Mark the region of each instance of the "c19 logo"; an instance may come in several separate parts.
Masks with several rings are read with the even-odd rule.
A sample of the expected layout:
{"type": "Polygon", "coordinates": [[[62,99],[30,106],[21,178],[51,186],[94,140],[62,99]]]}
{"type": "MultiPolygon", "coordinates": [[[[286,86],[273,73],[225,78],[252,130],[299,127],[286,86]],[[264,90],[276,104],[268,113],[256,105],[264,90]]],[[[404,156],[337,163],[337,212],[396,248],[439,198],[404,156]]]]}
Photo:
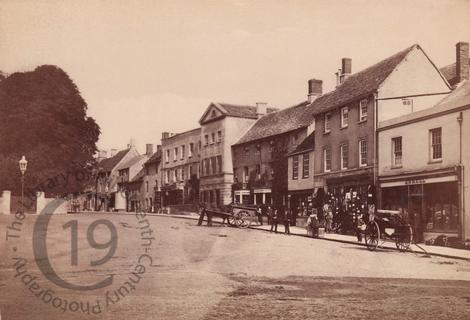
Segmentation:
{"type": "MultiPolygon", "coordinates": [[[[52,215],[46,212],[53,212],[62,202],[62,200],[54,200],[45,207],[39,215],[35,224],[33,234],[33,250],[35,259],[38,267],[46,278],[55,284],[63,288],[74,290],[85,291],[98,289],[106,287],[113,283],[113,275],[108,276],[102,280],[90,285],[82,285],[70,283],[59,276],[53,268],[49,259],[46,240],[47,236],[48,226],[52,215]]],[[[108,249],[107,253],[101,258],[90,262],[90,266],[97,266],[102,265],[109,261],[116,252],[118,240],[117,231],[114,225],[111,221],[105,219],[101,219],[93,222],[87,229],[87,239],[88,243],[92,248],[100,250],[108,249]],[[105,226],[108,230],[110,235],[109,241],[100,244],[95,238],[96,228],[101,225],[105,226]]],[[[78,266],[78,235],[80,230],[78,220],[71,220],[63,225],[63,230],[70,229],[71,241],[71,266],[78,266]]]]}

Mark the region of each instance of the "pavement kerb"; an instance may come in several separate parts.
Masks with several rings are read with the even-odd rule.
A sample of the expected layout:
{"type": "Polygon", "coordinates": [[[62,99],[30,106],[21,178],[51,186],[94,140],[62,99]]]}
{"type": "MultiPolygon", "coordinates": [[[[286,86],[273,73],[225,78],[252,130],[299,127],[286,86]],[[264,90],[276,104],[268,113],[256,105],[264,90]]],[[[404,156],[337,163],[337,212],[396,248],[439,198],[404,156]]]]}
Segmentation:
{"type": "MultiPolygon", "coordinates": [[[[427,254],[432,256],[436,256],[446,258],[462,260],[466,261],[470,261],[470,258],[455,255],[451,255],[439,253],[431,252],[429,251],[425,252],[411,249],[407,252],[418,254],[427,254]]],[[[186,215],[165,214],[155,213],[146,213],[146,215],[161,217],[176,218],[180,219],[193,220],[198,220],[198,217],[186,215]]],[[[323,240],[341,243],[350,244],[366,247],[365,243],[360,243],[356,241],[351,241],[345,240],[322,237],[320,238],[315,238],[315,240],[323,240]]],[[[249,229],[267,232],[271,231],[256,226],[250,226],[249,229]]],[[[293,232],[292,231],[290,235],[303,237],[313,239],[313,238],[305,234],[301,234],[293,232]]],[[[390,250],[399,251],[397,248],[390,246],[391,247],[381,247],[381,249],[385,249],[390,250]]],[[[135,212],[119,212],[115,214],[135,215],[135,212]]],[[[111,213],[109,212],[82,212],[85,213],[91,214],[98,213],[111,213]]],[[[211,221],[215,224],[223,224],[222,222],[216,221],[211,221]]],[[[207,218],[203,220],[207,222],[207,218]]]]}
{"type": "MultiPolygon", "coordinates": [[[[470,261],[470,258],[460,256],[431,252],[428,251],[426,252],[421,251],[412,249],[407,252],[418,254],[427,254],[432,256],[436,256],[446,258],[462,260],[466,261],[470,261]]],[[[323,240],[341,243],[350,244],[366,247],[366,244],[352,241],[322,237],[320,238],[315,238],[315,240],[323,240]]],[[[198,218],[193,216],[177,215],[160,214],[156,214],[152,213],[151,215],[162,217],[168,217],[184,219],[191,220],[198,220],[198,218]]],[[[271,231],[256,226],[250,226],[249,229],[267,232],[271,231]]],[[[313,239],[313,238],[305,234],[302,234],[291,232],[291,235],[303,237],[313,239]]],[[[394,251],[400,251],[396,248],[391,246],[389,247],[381,247],[381,249],[393,250],[394,251]]],[[[222,222],[216,221],[211,221],[216,224],[222,224],[222,222]]],[[[208,221],[205,218],[204,221],[208,221]]]]}

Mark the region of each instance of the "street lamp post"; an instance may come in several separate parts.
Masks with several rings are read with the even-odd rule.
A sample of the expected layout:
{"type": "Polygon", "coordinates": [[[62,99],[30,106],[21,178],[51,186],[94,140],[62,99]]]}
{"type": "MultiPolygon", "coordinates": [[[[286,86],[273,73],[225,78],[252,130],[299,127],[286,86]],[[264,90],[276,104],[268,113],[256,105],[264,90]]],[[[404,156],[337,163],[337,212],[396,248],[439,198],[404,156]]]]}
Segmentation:
{"type": "Polygon", "coordinates": [[[20,170],[22,175],[21,182],[22,180],[21,195],[22,213],[24,213],[24,175],[27,168],[27,161],[24,155],[23,155],[21,159],[19,161],[20,170]]]}

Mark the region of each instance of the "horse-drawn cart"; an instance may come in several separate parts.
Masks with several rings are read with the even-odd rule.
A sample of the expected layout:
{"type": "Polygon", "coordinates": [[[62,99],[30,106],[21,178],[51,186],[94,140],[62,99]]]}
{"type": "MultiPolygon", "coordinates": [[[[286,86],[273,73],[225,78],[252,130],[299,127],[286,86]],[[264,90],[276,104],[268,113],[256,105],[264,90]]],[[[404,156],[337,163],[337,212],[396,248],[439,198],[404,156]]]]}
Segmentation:
{"type": "Polygon", "coordinates": [[[370,216],[365,231],[365,240],[367,248],[372,251],[376,250],[380,246],[387,240],[394,241],[397,248],[401,251],[405,251],[409,250],[413,239],[413,231],[410,224],[404,220],[399,211],[385,210],[377,210],[376,214],[370,216]]]}
{"type": "MultiPolygon", "coordinates": [[[[256,218],[256,209],[255,207],[236,205],[229,205],[222,209],[217,210],[209,209],[202,209],[205,213],[201,212],[203,218],[204,213],[207,217],[208,225],[212,225],[212,217],[219,217],[226,221],[231,226],[241,228],[248,228],[251,224],[256,218]]],[[[200,225],[202,222],[201,217],[200,219],[200,225]]]]}

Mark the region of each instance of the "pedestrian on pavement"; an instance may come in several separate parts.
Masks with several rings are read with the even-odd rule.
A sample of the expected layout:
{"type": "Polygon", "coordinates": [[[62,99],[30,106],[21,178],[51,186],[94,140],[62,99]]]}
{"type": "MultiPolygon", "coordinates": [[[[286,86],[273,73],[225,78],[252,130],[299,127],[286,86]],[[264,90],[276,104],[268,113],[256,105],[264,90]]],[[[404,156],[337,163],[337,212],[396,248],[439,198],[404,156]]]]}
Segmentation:
{"type": "Polygon", "coordinates": [[[285,214],[284,220],[285,234],[291,235],[290,234],[290,225],[292,217],[292,211],[289,209],[288,208],[285,214]]]}
{"type": "Polygon", "coordinates": [[[312,212],[308,218],[307,221],[307,229],[308,233],[311,233],[312,237],[317,238],[318,236],[318,232],[320,224],[316,213],[312,212]]]}
{"type": "Polygon", "coordinates": [[[258,220],[261,226],[263,225],[262,216],[262,211],[261,206],[257,206],[256,213],[258,220]]]}
{"type": "Polygon", "coordinates": [[[272,224],[272,220],[273,208],[271,206],[267,206],[267,210],[268,224],[270,225],[272,224]]]}
{"type": "Polygon", "coordinates": [[[330,233],[332,228],[333,214],[333,213],[331,205],[328,205],[325,212],[325,232],[330,233]]]}
{"type": "Polygon", "coordinates": [[[270,232],[275,231],[275,233],[277,233],[278,219],[278,212],[277,208],[275,208],[271,210],[271,227],[270,232]]]}

